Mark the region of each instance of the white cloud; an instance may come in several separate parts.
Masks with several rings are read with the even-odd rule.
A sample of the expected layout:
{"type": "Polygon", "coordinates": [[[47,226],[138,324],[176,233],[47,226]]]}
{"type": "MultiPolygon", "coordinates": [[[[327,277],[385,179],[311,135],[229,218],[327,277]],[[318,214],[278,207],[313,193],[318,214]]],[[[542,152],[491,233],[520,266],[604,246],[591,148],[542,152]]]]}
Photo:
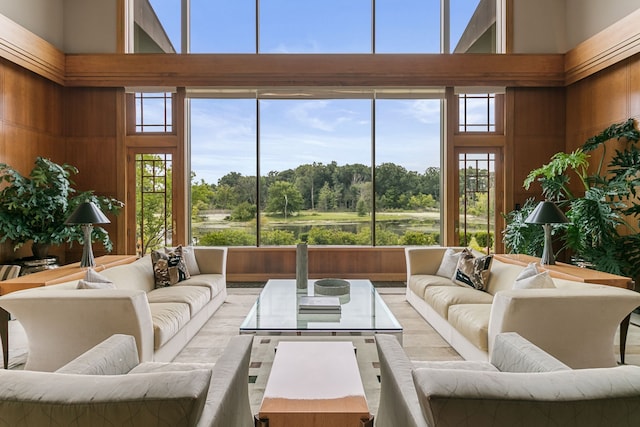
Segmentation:
{"type": "Polygon", "coordinates": [[[405,113],[421,122],[429,124],[440,123],[440,102],[432,100],[415,100],[409,102],[405,113]]]}

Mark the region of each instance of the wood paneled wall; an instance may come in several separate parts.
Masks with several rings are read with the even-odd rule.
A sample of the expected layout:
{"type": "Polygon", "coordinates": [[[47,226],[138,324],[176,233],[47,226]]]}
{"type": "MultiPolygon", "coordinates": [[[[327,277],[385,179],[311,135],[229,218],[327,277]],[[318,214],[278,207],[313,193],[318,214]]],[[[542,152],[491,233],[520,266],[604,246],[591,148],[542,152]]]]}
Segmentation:
{"type": "MultiPolygon", "coordinates": [[[[124,125],[124,90],[113,88],[64,88],[64,97],[65,161],[75,166],[79,172],[75,177],[76,187],[79,191],[93,190],[96,194],[115,198],[125,202],[124,183],[124,159],[121,141],[124,125]]],[[[124,229],[124,212],[117,216],[109,216],[111,223],[103,225],[114,244],[114,253],[124,253],[125,236],[124,229]]],[[[82,245],[75,245],[68,250],[69,261],[80,260],[82,253],[82,245]]],[[[96,257],[106,253],[101,244],[95,242],[93,248],[96,257]]]]}
{"type": "MultiPolygon", "coordinates": [[[[368,279],[376,281],[406,281],[406,267],[404,251],[404,247],[365,247],[343,246],[308,246],[308,274],[311,279],[325,278],[368,279]]],[[[227,267],[227,277],[230,282],[263,282],[269,279],[278,278],[295,278],[296,272],[296,247],[229,247],[227,267]]]]}
{"type": "MultiPolygon", "coordinates": [[[[566,132],[567,150],[573,150],[580,146],[590,137],[598,133],[613,123],[625,122],[629,117],[640,121],[640,53],[613,66],[567,87],[566,104],[566,132]]],[[[616,145],[612,140],[611,145],[616,145]]],[[[594,157],[599,155],[594,153],[594,157]]]]}
{"type": "Polygon", "coordinates": [[[541,200],[541,187],[537,184],[532,185],[528,191],[523,186],[524,181],[530,171],[548,162],[553,154],[565,150],[565,93],[564,88],[509,88],[507,92],[506,106],[507,146],[505,162],[505,168],[510,172],[506,175],[509,182],[505,185],[511,189],[512,201],[507,199],[505,208],[507,212],[515,208],[516,203],[522,205],[530,196],[541,200]]]}
{"type": "MultiPolygon", "coordinates": [[[[57,84],[8,61],[0,58],[0,162],[8,164],[24,174],[28,174],[34,166],[34,161],[37,156],[46,157],[60,163],[67,161],[65,156],[63,130],[63,89],[57,84]]],[[[31,255],[30,247],[23,247],[15,254],[11,243],[0,244],[0,262],[31,255]]],[[[64,259],[64,250],[53,249],[52,253],[64,259]]]]}

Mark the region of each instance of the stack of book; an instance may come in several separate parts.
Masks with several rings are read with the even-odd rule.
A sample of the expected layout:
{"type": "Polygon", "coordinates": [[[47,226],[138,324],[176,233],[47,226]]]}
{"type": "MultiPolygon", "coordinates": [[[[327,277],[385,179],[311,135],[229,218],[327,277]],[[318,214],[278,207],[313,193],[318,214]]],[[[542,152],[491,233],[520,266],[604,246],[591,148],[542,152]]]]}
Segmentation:
{"type": "Polygon", "coordinates": [[[301,296],[299,299],[299,314],[338,314],[341,312],[340,299],[336,296],[301,296]]]}

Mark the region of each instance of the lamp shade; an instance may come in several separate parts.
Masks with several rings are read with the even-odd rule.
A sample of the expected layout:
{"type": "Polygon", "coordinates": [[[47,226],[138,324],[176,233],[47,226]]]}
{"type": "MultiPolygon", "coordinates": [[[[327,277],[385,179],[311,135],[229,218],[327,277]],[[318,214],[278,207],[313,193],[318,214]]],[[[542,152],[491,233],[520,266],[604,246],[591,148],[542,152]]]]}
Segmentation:
{"type": "Polygon", "coordinates": [[[104,214],[93,202],[87,201],[80,204],[68,218],[65,222],[67,224],[101,224],[110,223],[109,219],[104,214]]]}
{"type": "Polygon", "coordinates": [[[558,208],[556,204],[550,201],[541,201],[525,220],[525,223],[534,224],[545,224],[568,223],[569,221],[563,212],[558,208]]]}

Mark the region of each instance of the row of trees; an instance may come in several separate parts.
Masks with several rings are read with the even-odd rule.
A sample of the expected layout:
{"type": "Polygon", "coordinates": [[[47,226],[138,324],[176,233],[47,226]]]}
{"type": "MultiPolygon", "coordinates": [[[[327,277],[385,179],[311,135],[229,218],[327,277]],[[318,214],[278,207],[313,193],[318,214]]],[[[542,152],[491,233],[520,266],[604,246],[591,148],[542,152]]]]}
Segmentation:
{"type": "MultiPolygon", "coordinates": [[[[375,167],[375,189],[372,186],[371,167],[360,164],[339,166],[335,161],[328,164],[317,163],[301,165],[293,169],[278,172],[273,170],[260,179],[259,185],[261,197],[259,203],[261,211],[281,214],[286,216],[301,210],[336,211],[356,211],[362,215],[368,214],[372,205],[372,195],[375,190],[376,205],[381,210],[416,210],[437,208],[440,195],[440,169],[436,167],[427,168],[423,175],[392,163],[385,163],[375,167]]],[[[219,179],[218,184],[210,184],[203,181],[193,182],[196,176],[192,176],[192,198],[194,219],[203,210],[219,209],[233,211],[232,219],[246,220],[256,216],[250,207],[258,205],[256,176],[244,176],[236,172],[231,172],[219,179]]]]}
{"type": "MultiPolygon", "coordinates": [[[[334,226],[325,229],[314,223],[314,218],[302,217],[299,229],[293,234],[286,230],[271,229],[262,223],[261,244],[292,244],[302,240],[315,244],[371,244],[371,231],[361,227],[354,234],[350,229],[354,219],[348,214],[369,215],[374,197],[377,211],[397,212],[435,211],[439,209],[440,187],[440,169],[435,167],[428,168],[421,174],[392,163],[385,163],[375,168],[375,194],[373,190],[371,168],[361,164],[339,166],[336,161],[329,164],[313,163],[279,172],[273,171],[257,180],[255,176],[245,176],[236,172],[230,172],[213,184],[204,181],[196,182],[195,173],[191,177],[192,218],[195,226],[192,234],[202,244],[252,245],[256,243],[255,227],[258,205],[261,211],[276,217],[284,218],[297,212],[310,211],[313,217],[319,212],[328,212],[334,226]],[[223,212],[227,220],[244,222],[227,230],[220,230],[220,221],[206,216],[213,211],[223,212]],[[314,230],[304,237],[301,224],[311,223],[314,230]],[[340,219],[345,213],[348,224],[345,229],[340,219]],[[212,226],[220,231],[210,233],[212,226]],[[260,202],[258,202],[258,184],[260,189],[260,202]]],[[[161,245],[170,238],[172,179],[171,162],[161,156],[153,154],[142,154],[137,159],[137,208],[138,240],[141,252],[161,245]]],[[[376,245],[433,244],[439,240],[432,227],[416,232],[380,228],[376,225],[376,245]]],[[[487,194],[472,191],[460,196],[467,215],[487,216],[487,194]]],[[[461,242],[477,240],[479,247],[490,246],[483,237],[472,239],[461,236],[461,242]]],[[[479,176],[472,169],[465,175],[479,176]]],[[[461,188],[474,188],[474,186],[461,184],[461,188]]],[[[414,221],[411,217],[401,221],[414,221]]],[[[491,187],[487,181],[483,187],[491,187]]]]}
{"type": "MultiPolygon", "coordinates": [[[[332,227],[313,226],[304,236],[296,237],[295,233],[285,230],[264,230],[261,234],[261,244],[266,245],[294,245],[302,241],[312,245],[371,245],[371,231],[370,227],[364,227],[358,232],[351,232],[332,227]]],[[[435,245],[439,243],[439,233],[432,232],[406,231],[401,235],[376,227],[376,245],[382,246],[405,245],[435,245]]],[[[201,245],[226,246],[248,246],[256,244],[255,232],[249,232],[245,230],[225,229],[204,234],[197,242],[201,245]]],[[[468,245],[480,250],[493,245],[494,241],[494,235],[485,231],[471,233],[461,233],[460,238],[461,245],[468,245]]]]}

